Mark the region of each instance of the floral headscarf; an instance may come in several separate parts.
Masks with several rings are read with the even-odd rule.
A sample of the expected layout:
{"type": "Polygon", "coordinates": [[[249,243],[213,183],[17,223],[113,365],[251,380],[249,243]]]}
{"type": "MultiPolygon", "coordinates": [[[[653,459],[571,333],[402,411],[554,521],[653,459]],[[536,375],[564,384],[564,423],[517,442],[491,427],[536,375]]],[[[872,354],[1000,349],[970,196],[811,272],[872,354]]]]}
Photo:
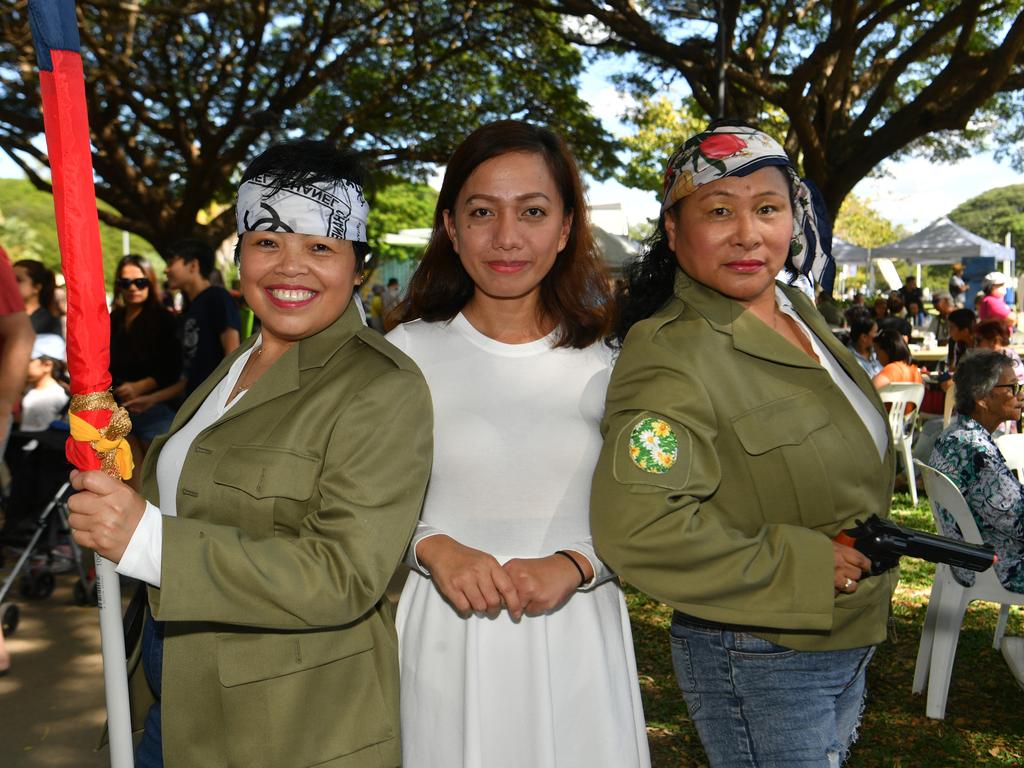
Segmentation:
{"type": "Polygon", "coordinates": [[[778,166],[786,175],[790,183],[794,221],[793,238],[790,248],[790,262],[796,271],[811,278],[827,292],[831,293],[835,272],[835,265],[831,253],[831,227],[820,192],[811,182],[801,179],[782,146],[769,135],[750,127],[732,124],[713,127],[688,139],[670,158],[665,174],[662,213],[702,186],[727,176],[745,176],[767,166],[778,166]]]}

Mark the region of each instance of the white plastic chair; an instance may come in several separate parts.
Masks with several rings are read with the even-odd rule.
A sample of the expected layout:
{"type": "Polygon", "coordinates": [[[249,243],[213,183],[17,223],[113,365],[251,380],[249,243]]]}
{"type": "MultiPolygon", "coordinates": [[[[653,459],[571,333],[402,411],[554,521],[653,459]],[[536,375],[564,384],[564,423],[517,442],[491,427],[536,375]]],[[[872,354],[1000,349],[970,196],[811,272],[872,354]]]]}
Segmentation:
{"type": "MultiPolygon", "coordinates": [[[[1009,468],[1015,472],[1019,481],[1024,482],[1024,434],[1006,434],[996,438],[996,443],[1009,468]]],[[[1005,604],[1001,607],[997,632],[997,637],[993,647],[999,649],[1002,633],[999,628],[1004,630],[1007,622],[1010,606],[1005,604]]]]}
{"type": "Polygon", "coordinates": [[[952,413],[955,405],[955,383],[950,380],[950,384],[945,393],[943,415],[943,428],[948,427],[952,417],[952,413]]]}
{"type": "Polygon", "coordinates": [[[915,383],[891,383],[879,390],[879,395],[883,403],[890,403],[888,416],[895,449],[898,455],[902,457],[912,501],[916,507],[918,500],[914,464],[912,456],[912,445],[919,409],[924,396],[924,385],[915,383]],[[908,405],[913,406],[908,413],[907,409],[908,405]]]}
{"type": "Polygon", "coordinates": [[[1024,482],[1024,434],[1007,434],[999,436],[995,441],[1003,457],[1010,469],[1014,471],[1020,481],[1024,482]]]}
{"type": "MultiPolygon", "coordinates": [[[[993,647],[999,649],[1010,605],[1024,605],[1024,593],[1011,592],[1001,585],[993,568],[976,574],[974,586],[965,587],[956,581],[949,566],[938,563],[930,597],[918,652],[912,691],[921,694],[927,685],[926,715],[930,718],[944,720],[949,684],[963,617],[968,605],[975,600],[995,602],[1002,606],[994,637],[993,647]]],[[[941,525],[938,510],[939,505],[954,518],[966,542],[976,544],[983,543],[975,521],[961,492],[947,475],[917,460],[937,528],[941,525]]]]}

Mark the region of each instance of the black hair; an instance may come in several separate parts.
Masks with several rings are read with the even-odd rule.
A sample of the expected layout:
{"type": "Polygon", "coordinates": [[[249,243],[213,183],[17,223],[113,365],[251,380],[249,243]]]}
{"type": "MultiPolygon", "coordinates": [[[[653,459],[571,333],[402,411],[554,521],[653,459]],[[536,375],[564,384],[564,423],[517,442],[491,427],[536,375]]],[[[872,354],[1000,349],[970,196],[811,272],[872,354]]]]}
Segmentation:
{"type": "Polygon", "coordinates": [[[848,326],[852,326],[856,319],[868,319],[874,322],[875,318],[873,312],[864,305],[852,305],[843,312],[848,326]]]}
{"type": "Polygon", "coordinates": [[[958,329],[968,330],[973,328],[976,320],[976,316],[973,310],[965,308],[959,308],[950,313],[948,317],[948,322],[956,325],[958,329]]]}
{"type": "Polygon", "coordinates": [[[215,251],[207,241],[197,238],[186,238],[178,241],[169,246],[166,252],[168,262],[180,257],[186,263],[197,261],[201,276],[208,280],[215,267],[215,251]]]}
{"type": "Polygon", "coordinates": [[[55,300],[56,282],[55,273],[40,262],[32,259],[21,259],[13,263],[12,267],[20,267],[25,270],[31,282],[38,287],[39,291],[38,299],[40,306],[56,317],[60,314],[55,300]]]}
{"type": "Polygon", "coordinates": [[[862,336],[869,333],[872,327],[876,325],[876,321],[873,317],[867,316],[858,313],[849,319],[850,327],[850,346],[856,347],[857,340],[862,336]]]}
{"type": "MultiPolygon", "coordinates": [[[[271,176],[275,183],[271,189],[275,192],[283,188],[344,180],[355,184],[362,188],[365,196],[369,176],[360,156],[350,149],[341,149],[326,141],[309,139],[301,139],[273,144],[254,159],[243,172],[240,184],[259,176],[271,176]]],[[[371,252],[369,243],[350,241],[354,249],[357,273],[362,271],[371,252]]],[[[235,246],[235,263],[239,262],[241,250],[241,236],[235,246]]]]}
{"type": "Polygon", "coordinates": [[[880,331],[874,340],[875,345],[879,347],[885,354],[890,362],[909,362],[911,359],[911,354],[908,346],[902,335],[899,331],[888,327],[887,329],[880,331]]]}

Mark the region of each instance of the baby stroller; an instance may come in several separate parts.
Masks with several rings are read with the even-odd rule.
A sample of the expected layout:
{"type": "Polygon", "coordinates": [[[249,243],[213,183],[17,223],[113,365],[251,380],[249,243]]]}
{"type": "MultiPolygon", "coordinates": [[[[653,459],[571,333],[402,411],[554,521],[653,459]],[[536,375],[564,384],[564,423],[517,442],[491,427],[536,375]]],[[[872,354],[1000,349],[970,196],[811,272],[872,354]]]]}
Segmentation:
{"type": "MultiPolygon", "coordinates": [[[[68,477],[71,467],[63,453],[68,430],[52,427],[42,432],[12,433],[8,452],[12,474],[11,493],[7,501],[4,527],[0,534],[0,545],[22,550],[15,564],[0,588],[0,620],[5,635],[13,633],[17,626],[20,612],[16,604],[3,602],[20,576],[20,595],[27,599],[47,599],[56,587],[56,573],[77,571],[79,578],[74,587],[74,598],[80,606],[96,600],[95,576],[82,562],[81,551],[71,535],[66,502],[72,492],[68,477]]],[[[0,567],[4,561],[0,550],[0,567]]]]}

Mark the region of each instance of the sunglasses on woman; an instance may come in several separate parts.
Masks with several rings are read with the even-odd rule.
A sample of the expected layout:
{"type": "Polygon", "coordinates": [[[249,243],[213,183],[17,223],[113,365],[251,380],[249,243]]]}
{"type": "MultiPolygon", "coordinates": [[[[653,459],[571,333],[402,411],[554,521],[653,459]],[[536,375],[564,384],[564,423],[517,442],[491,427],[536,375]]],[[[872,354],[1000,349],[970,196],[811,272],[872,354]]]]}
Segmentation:
{"type": "Polygon", "coordinates": [[[149,287],[149,280],[145,278],[137,278],[133,279],[125,278],[120,278],[116,281],[119,288],[123,290],[126,290],[133,286],[138,290],[141,290],[149,287]]]}

